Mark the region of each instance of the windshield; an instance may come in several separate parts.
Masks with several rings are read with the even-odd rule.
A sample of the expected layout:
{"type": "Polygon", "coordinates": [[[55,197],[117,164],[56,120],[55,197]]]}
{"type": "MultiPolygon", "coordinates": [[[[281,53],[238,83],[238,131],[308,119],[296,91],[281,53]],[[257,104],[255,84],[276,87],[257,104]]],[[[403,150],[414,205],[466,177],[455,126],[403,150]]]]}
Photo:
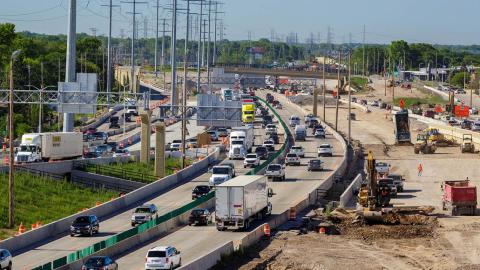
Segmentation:
{"type": "Polygon", "coordinates": [[[194,216],[199,216],[204,214],[204,210],[200,209],[196,209],[198,210],[194,210],[190,213],[194,216]]]}
{"type": "Polygon", "coordinates": [[[149,251],[147,255],[148,258],[162,258],[166,257],[166,252],[164,251],[149,251]]]}
{"type": "Polygon", "coordinates": [[[243,141],[232,141],[232,145],[243,145],[243,141]]]}
{"type": "Polygon", "coordinates": [[[136,106],[129,106],[126,108],[131,109],[132,109],[136,110],[136,106]]]}
{"type": "Polygon", "coordinates": [[[265,152],[266,150],[266,148],[264,147],[257,147],[256,150],[256,152],[265,152]]]}
{"type": "Polygon", "coordinates": [[[330,145],[322,145],[318,148],[330,148],[330,145]]]}
{"type": "Polygon", "coordinates": [[[272,171],[277,171],[281,169],[281,166],[277,164],[273,164],[275,165],[269,165],[267,170],[272,171]]]}
{"type": "Polygon", "coordinates": [[[269,124],[268,126],[267,124],[267,128],[276,128],[276,126],[274,125],[269,124]]]}
{"type": "Polygon", "coordinates": [[[295,154],[289,153],[291,154],[287,154],[287,157],[297,157],[297,155],[295,154]]]}
{"type": "Polygon", "coordinates": [[[104,258],[89,258],[85,264],[85,265],[87,268],[90,267],[99,267],[104,266],[104,258]]]}
{"type": "Polygon", "coordinates": [[[195,186],[195,191],[198,192],[207,192],[209,190],[208,186],[197,186],[196,188],[195,186]]]}
{"type": "Polygon", "coordinates": [[[254,114],[253,113],[253,111],[245,111],[244,113],[248,115],[254,114]]]}
{"type": "Polygon", "coordinates": [[[88,217],[82,216],[84,217],[79,217],[74,221],[77,223],[88,223],[89,221],[89,217],[88,217]]]}
{"type": "Polygon", "coordinates": [[[20,151],[23,152],[35,152],[36,150],[36,146],[32,146],[22,145],[20,147],[20,151]]]}
{"type": "Polygon", "coordinates": [[[135,213],[149,213],[150,211],[150,209],[149,208],[141,207],[142,208],[137,208],[135,211],[135,213]]]}
{"type": "Polygon", "coordinates": [[[290,149],[295,150],[302,150],[302,147],[298,146],[294,146],[290,149]]]}
{"type": "Polygon", "coordinates": [[[310,160],[310,164],[314,165],[318,165],[321,164],[321,161],[319,160],[310,160]]]}
{"type": "Polygon", "coordinates": [[[257,158],[256,154],[249,154],[245,157],[248,158],[257,158]]]}
{"type": "Polygon", "coordinates": [[[212,171],[213,174],[229,174],[229,170],[228,168],[218,167],[214,167],[212,171]]]}

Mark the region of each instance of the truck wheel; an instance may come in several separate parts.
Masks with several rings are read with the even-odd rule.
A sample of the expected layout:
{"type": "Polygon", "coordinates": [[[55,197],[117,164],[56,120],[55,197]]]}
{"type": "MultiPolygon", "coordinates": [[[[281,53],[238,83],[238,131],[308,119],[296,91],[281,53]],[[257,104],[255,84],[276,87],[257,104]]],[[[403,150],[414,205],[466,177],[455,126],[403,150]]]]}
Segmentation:
{"type": "Polygon", "coordinates": [[[284,177],[283,175],[282,180],[285,181],[285,176],[284,177]]]}
{"type": "Polygon", "coordinates": [[[9,262],[8,266],[7,266],[6,270],[12,270],[12,262],[9,262]]]}
{"type": "Polygon", "coordinates": [[[414,152],[415,154],[419,154],[419,150],[418,149],[414,149],[414,152]]]}

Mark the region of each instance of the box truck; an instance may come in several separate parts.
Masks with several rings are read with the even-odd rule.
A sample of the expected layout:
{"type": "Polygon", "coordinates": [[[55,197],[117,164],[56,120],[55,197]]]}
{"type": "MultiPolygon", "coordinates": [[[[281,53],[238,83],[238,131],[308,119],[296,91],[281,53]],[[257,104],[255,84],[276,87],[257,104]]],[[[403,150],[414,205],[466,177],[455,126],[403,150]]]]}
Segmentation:
{"type": "Polygon", "coordinates": [[[215,217],[217,230],[221,231],[229,229],[236,230],[242,229],[247,230],[254,219],[262,219],[266,216],[271,214],[272,206],[268,199],[273,195],[272,189],[267,188],[267,177],[264,175],[242,175],[217,186],[215,193],[215,200],[216,204],[215,217]]]}
{"type": "Polygon", "coordinates": [[[15,162],[22,163],[27,163],[54,160],[71,159],[81,157],[83,154],[83,134],[80,132],[68,132],[64,133],[58,132],[53,132],[51,133],[32,133],[23,135],[19,149],[15,157],[15,162]]]}
{"type": "Polygon", "coordinates": [[[249,153],[254,144],[254,131],[253,127],[247,126],[238,127],[232,128],[230,135],[229,141],[230,145],[229,154],[229,159],[241,159],[245,158],[246,154],[249,153]]]}

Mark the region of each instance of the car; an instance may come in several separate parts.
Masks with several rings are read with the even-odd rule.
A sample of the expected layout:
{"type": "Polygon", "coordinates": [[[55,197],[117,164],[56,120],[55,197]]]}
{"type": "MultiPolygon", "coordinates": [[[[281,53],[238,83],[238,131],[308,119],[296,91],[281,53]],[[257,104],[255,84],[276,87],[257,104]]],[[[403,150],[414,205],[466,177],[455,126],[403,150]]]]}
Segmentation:
{"type": "Polygon", "coordinates": [[[269,125],[269,124],[273,124],[273,117],[270,115],[263,115],[262,120],[262,127],[265,127],[269,125]]]}
{"type": "Polygon", "coordinates": [[[206,185],[198,185],[194,187],[192,191],[192,200],[194,200],[204,196],[208,194],[211,190],[210,186],[206,185]]]}
{"type": "Polygon", "coordinates": [[[457,126],[461,124],[454,118],[451,118],[451,119],[447,121],[447,124],[451,126],[457,126]]]}
{"type": "Polygon", "coordinates": [[[117,116],[111,116],[109,120],[110,125],[109,126],[110,129],[115,128],[120,128],[120,126],[118,122],[119,122],[119,117],[117,116]]]}
{"type": "Polygon", "coordinates": [[[309,114],[307,114],[304,118],[304,122],[307,123],[312,119],[316,118],[315,117],[315,115],[311,113],[309,114]]]}
{"type": "Polygon", "coordinates": [[[268,178],[272,178],[272,180],[277,180],[277,179],[281,180],[285,180],[285,171],[284,167],[280,164],[269,164],[266,169],[265,174],[268,178]]]}
{"type": "Polygon", "coordinates": [[[460,125],[462,129],[470,129],[471,127],[472,121],[467,119],[464,119],[461,123],[460,125]]]}
{"type": "Polygon", "coordinates": [[[321,160],[317,159],[311,159],[313,160],[309,160],[307,170],[310,171],[319,171],[323,170],[323,162],[321,160]]]}
{"type": "Polygon", "coordinates": [[[253,153],[249,154],[247,154],[244,160],[244,168],[249,167],[255,167],[259,166],[260,162],[260,159],[257,154],[253,153]]]}
{"type": "Polygon", "coordinates": [[[371,101],[370,105],[374,107],[379,107],[380,105],[378,101],[376,100],[372,101],[371,101]]]}
{"type": "Polygon", "coordinates": [[[179,151],[181,147],[181,142],[177,143],[179,142],[173,142],[175,143],[171,143],[170,146],[170,151],[179,151]]]}
{"type": "Polygon", "coordinates": [[[134,226],[138,224],[142,224],[152,220],[156,218],[158,218],[158,210],[155,204],[146,204],[136,208],[133,213],[131,219],[131,226],[134,226]]]}
{"type": "Polygon", "coordinates": [[[219,139],[218,132],[215,130],[210,130],[206,132],[209,134],[212,141],[218,141],[219,139]]]}
{"type": "Polygon", "coordinates": [[[130,157],[131,155],[128,149],[118,149],[113,153],[112,157],[130,157]]]}
{"type": "Polygon", "coordinates": [[[383,174],[388,174],[390,169],[391,165],[385,162],[376,162],[375,165],[375,169],[378,173],[383,174]]]}
{"type": "Polygon", "coordinates": [[[187,139],[186,142],[186,147],[189,148],[196,148],[198,147],[197,142],[197,138],[189,138],[191,139],[187,139]]]}
{"type": "Polygon", "coordinates": [[[351,102],[356,103],[357,103],[357,97],[352,97],[351,100],[351,102]]]}
{"type": "Polygon", "coordinates": [[[462,89],[456,89],[455,92],[455,94],[466,94],[466,91],[462,89]]]}
{"type": "Polygon", "coordinates": [[[298,155],[299,157],[304,158],[305,156],[305,152],[303,146],[292,146],[289,152],[290,153],[294,153],[298,155]]]}
{"type": "Polygon", "coordinates": [[[177,249],[172,246],[159,246],[148,250],[145,259],[145,269],[151,270],[164,269],[173,269],[181,266],[181,253],[177,249]]]}
{"type": "Polygon", "coordinates": [[[270,124],[266,125],[266,135],[272,134],[273,133],[277,133],[277,126],[274,124],[270,124]]]}
{"type": "Polygon", "coordinates": [[[98,234],[99,232],[99,227],[100,227],[98,218],[94,215],[87,215],[83,216],[78,216],[72,223],[70,229],[70,234],[72,237],[76,235],[86,235],[93,236],[93,234],[98,234]]]}
{"type": "Polygon", "coordinates": [[[118,270],[118,265],[114,260],[107,256],[95,256],[87,259],[87,260],[83,265],[81,269],[82,270],[118,270]]]}
{"type": "Polygon", "coordinates": [[[390,188],[390,193],[391,197],[396,197],[397,195],[397,188],[395,184],[394,185],[394,180],[389,176],[388,178],[384,178],[377,180],[380,182],[385,182],[390,188]]]}
{"type": "Polygon", "coordinates": [[[263,142],[262,146],[266,147],[269,152],[274,152],[275,150],[275,146],[273,145],[275,145],[273,140],[268,139],[263,142]]]}
{"type": "Polygon", "coordinates": [[[269,135],[268,140],[272,140],[274,143],[275,144],[279,144],[280,139],[277,133],[272,133],[270,134],[269,135]]]}
{"type": "Polygon", "coordinates": [[[469,113],[472,115],[478,115],[479,112],[477,108],[473,107],[469,109],[469,113]]]}
{"type": "Polygon", "coordinates": [[[394,184],[396,187],[397,192],[403,192],[404,188],[404,181],[405,181],[401,175],[395,174],[389,174],[388,177],[393,179],[394,184]]]}
{"type": "Polygon", "coordinates": [[[428,111],[424,111],[423,114],[424,117],[433,118],[434,118],[435,114],[436,115],[435,111],[431,110],[426,110],[428,111]]]}
{"type": "Polygon", "coordinates": [[[321,144],[317,149],[317,151],[318,157],[325,156],[333,156],[333,147],[329,144],[321,144]]]}
{"type": "Polygon", "coordinates": [[[316,129],[314,134],[315,138],[321,138],[325,139],[325,130],[323,129],[316,129]]]}
{"type": "Polygon", "coordinates": [[[275,108],[279,109],[283,109],[283,107],[281,103],[277,103],[275,106],[275,108]]]}
{"type": "Polygon", "coordinates": [[[98,154],[100,156],[105,156],[110,155],[108,154],[112,152],[112,147],[110,145],[105,144],[101,145],[100,145],[93,147],[92,151],[89,152],[94,152],[98,154]]]}
{"type": "Polygon", "coordinates": [[[212,167],[211,172],[212,174],[209,180],[209,185],[211,186],[215,186],[225,182],[233,178],[233,171],[231,167],[227,165],[218,165],[212,167]]]}
{"type": "Polygon", "coordinates": [[[469,128],[473,131],[480,131],[480,121],[475,121],[471,124],[471,128],[469,128]]]}
{"type": "Polygon", "coordinates": [[[92,134],[96,140],[101,140],[105,142],[106,144],[108,140],[108,134],[104,132],[94,132],[96,133],[92,134]]]}
{"type": "Polygon", "coordinates": [[[310,120],[308,123],[308,127],[310,128],[313,128],[319,124],[319,120],[315,118],[311,119],[310,120]]]}
{"type": "Polygon", "coordinates": [[[87,130],[85,130],[84,134],[91,135],[92,135],[97,132],[97,129],[92,127],[88,128],[87,130]]]}
{"type": "Polygon", "coordinates": [[[97,153],[98,152],[86,151],[88,152],[84,153],[83,158],[88,159],[98,158],[101,157],[101,154],[97,153]]]}
{"type": "Polygon", "coordinates": [[[268,149],[264,146],[258,146],[257,148],[256,146],[255,153],[260,159],[268,159],[269,153],[268,149]]]}
{"type": "Polygon", "coordinates": [[[228,130],[225,128],[218,128],[217,131],[218,137],[227,137],[228,135],[228,130]]]}
{"type": "Polygon", "coordinates": [[[12,270],[12,256],[10,252],[8,250],[4,249],[0,249],[0,269],[12,270]]]}
{"type": "Polygon", "coordinates": [[[291,165],[295,165],[299,166],[301,164],[300,157],[295,153],[288,153],[285,158],[285,165],[287,166],[291,165]]]}
{"type": "Polygon", "coordinates": [[[289,124],[291,127],[295,127],[295,126],[300,124],[300,118],[298,116],[292,115],[289,120],[289,124]]]}
{"type": "Polygon", "coordinates": [[[232,172],[232,177],[235,177],[236,175],[235,168],[235,164],[233,162],[229,161],[225,161],[223,162],[219,165],[224,166],[229,166],[231,168],[232,172]]]}
{"type": "Polygon", "coordinates": [[[195,209],[191,211],[188,221],[188,226],[195,225],[207,225],[213,222],[211,212],[207,209],[195,209]]]}
{"type": "Polygon", "coordinates": [[[112,150],[111,151],[115,152],[118,148],[119,150],[119,146],[117,142],[107,142],[106,144],[110,146],[111,146],[112,150]]]}
{"type": "Polygon", "coordinates": [[[347,114],[347,120],[351,120],[355,121],[356,120],[356,116],[355,113],[350,113],[349,117],[347,114]]]}

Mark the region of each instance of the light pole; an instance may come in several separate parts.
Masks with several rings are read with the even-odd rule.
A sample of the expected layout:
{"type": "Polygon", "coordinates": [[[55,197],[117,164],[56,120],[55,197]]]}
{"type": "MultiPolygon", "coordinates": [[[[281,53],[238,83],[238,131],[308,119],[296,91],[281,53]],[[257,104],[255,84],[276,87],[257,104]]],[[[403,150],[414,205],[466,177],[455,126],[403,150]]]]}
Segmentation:
{"type": "Polygon", "coordinates": [[[13,69],[14,63],[19,54],[20,54],[21,50],[17,50],[12,53],[10,61],[10,82],[9,105],[9,146],[10,150],[9,155],[9,181],[8,185],[9,191],[9,208],[8,227],[11,228],[14,226],[14,151],[14,147],[13,143],[14,139],[14,120],[13,113],[14,115],[13,100],[13,69]]]}
{"type": "Polygon", "coordinates": [[[51,86],[43,87],[43,86],[39,88],[33,85],[29,85],[25,85],[30,88],[32,87],[39,91],[39,110],[38,129],[38,133],[41,133],[42,131],[42,121],[43,109],[42,102],[43,100],[42,95],[42,91],[44,91],[49,88],[55,88],[55,86],[51,86]]]}

